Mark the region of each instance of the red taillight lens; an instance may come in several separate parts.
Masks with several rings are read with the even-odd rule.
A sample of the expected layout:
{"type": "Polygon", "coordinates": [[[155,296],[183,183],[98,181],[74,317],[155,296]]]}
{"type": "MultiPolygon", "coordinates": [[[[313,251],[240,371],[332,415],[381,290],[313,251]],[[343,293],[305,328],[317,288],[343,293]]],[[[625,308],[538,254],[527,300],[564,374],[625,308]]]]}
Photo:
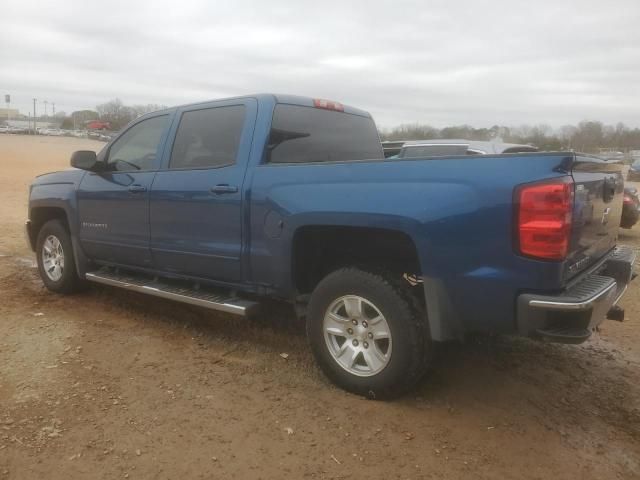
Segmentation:
{"type": "Polygon", "coordinates": [[[624,195],[623,199],[623,203],[628,205],[633,204],[633,199],[628,195],[624,195]]]}
{"type": "Polygon", "coordinates": [[[342,112],[344,111],[344,107],[341,103],[333,101],[321,99],[313,99],[314,107],[342,112]]]}
{"type": "Polygon", "coordinates": [[[516,190],[517,211],[516,230],[516,243],[518,251],[523,255],[546,260],[561,260],[565,258],[568,251],[571,227],[573,203],[573,181],[571,177],[563,177],[552,182],[523,185],[516,190]]]}

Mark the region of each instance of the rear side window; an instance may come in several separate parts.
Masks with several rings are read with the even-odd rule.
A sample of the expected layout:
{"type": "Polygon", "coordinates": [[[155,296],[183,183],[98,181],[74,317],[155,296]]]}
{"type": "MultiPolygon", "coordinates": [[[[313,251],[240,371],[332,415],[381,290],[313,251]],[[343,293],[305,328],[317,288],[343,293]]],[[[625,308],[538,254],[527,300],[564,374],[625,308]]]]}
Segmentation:
{"type": "Polygon", "coordinates": [[[384,158],[380,141],[376,127],[372,119],[357,115],[317,108],[280,104],[275,108],[267,151],[267,163],[299,163],[378,159],[384,158]]]}
{"type": "Polygon", "coordinates": [[[169,169],[180,169],[221,167],[235,164],[245,117],[245,106],[232,106],[218,107],[186,112],[182,114],[172,151],[169,169]]]}

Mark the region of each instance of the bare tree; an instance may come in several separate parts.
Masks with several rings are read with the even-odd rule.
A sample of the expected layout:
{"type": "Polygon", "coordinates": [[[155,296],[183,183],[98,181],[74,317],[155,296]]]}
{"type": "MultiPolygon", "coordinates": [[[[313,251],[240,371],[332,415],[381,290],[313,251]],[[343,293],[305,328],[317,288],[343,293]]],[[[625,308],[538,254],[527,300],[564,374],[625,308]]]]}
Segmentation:
{"type": "Polygon", "coordinates": [[[95,106],[100,119],[110,123],[112,129],[116,130],[120,129],[136,117],[135,113],[131,107],[125,106],[120,99],[116,98],[108,102],[95,106]]]}

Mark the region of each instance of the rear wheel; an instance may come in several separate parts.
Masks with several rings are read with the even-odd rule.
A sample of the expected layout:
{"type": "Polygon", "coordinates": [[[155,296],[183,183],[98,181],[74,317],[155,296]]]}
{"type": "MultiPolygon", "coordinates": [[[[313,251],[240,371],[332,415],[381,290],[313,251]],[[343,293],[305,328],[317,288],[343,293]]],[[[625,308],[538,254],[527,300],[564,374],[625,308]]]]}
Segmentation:
{"type": "Polygon", "coordinates": [[[425,337],[424,314],[410,294],[407,287],[391,275],[369,272],[354,268],[344,268],[331,273],[319,283],[312,295],[308,311],[307,332],[314,355],[325,374],[337,385],[351,392],[373,398],[391,398],[402,394],[415,385],[424,372],[426,354],[432,343],[425,337]]]}
{"type": "Polygon", "coordinates": [[[81,290],[83,283],[77,274],[73,252],[71,238],[64,224],[59,220],[50,220],[44,224],[38,233],[36,244],[37,263],[41,279],[48,289],[57,293],[71,293],[81,290]]]}

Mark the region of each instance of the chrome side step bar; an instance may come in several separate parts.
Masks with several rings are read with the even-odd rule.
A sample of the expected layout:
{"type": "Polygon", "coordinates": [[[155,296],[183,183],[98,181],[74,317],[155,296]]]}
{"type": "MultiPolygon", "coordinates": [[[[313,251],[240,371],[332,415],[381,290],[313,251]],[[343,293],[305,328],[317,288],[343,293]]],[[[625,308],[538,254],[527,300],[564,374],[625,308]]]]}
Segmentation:
{"type": "Polygon", "coordinates": [[[161,282],[155,279],[147,279],[127,274],[118,273],[111,270],[103,269],[97,271],[86,273],[85,278],[89,281],[125,289],[215,310],[242,316],[246,316],[258,303],[253,301],[236,297],[230,294],[208,288],[188,288],[161,282]]]}

